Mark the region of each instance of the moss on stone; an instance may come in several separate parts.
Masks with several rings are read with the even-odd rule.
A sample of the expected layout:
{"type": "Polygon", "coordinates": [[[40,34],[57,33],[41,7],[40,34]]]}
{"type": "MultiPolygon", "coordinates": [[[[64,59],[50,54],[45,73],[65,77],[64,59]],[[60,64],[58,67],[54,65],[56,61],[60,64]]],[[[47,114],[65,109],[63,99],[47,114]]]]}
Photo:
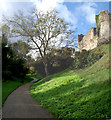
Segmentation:
{"type": "Polygon", "coordinates": [[[111,13],[108,14],[111,16],[111,13]]]}
{"type": "Polygon", "coordinates": [[[97,26],[96,30],[98,37],[99,35],[100,30],[99,19],[99,15],[96,15],[95,19],[96,17],[96,26],[97,26]]]}
{"type": "Polygon", "coordinates": [[[99,15],[96,15],[95,19],[96,17],[96,24],[98,27],[99,23],[99,15]]]}
{"type": "Polygon", "coordinates": [[[100,14],[107,14],[108,12],[108,10],[103,10],[98,13],[100,14]]]}
{"type": "Polygon", "coordinates": [[[95,35],[97,36],[94,36],[94,40],[95,39],[99,36],[95,35]]]}
{"type": "Polygon", "coordinates": [[[94,42],[94,39],[90,39],[90,42],[94,42]]]}

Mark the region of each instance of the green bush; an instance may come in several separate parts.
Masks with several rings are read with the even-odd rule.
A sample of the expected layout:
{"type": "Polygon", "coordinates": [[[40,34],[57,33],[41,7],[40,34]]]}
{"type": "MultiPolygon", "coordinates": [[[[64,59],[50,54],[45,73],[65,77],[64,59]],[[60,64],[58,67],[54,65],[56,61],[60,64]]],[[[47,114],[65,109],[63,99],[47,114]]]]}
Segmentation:
{"type": "Polygon", "coordinates": [[[2,77],[5,79],[3,80],[7,80],[11,79],[12,73],[11,71],[5,70],[7,71],[2,71],[2,77]]]}
{"type": "Polygon", "coordinates": [[[75,55],[73,66],[74,69],[80,69],[84,68],[88,66],[90,66],[100,59],[103,55],[104,53],[101,49],[97,49],[93,51],[88,51],[84,50],[80,53],[81,52],[76,52],[75,55]]]}
{"type": "Polygon", "coordinates": [[[25,60],[22,56],[21,58],[17,53],[16,55],[14,49],[11,48],[11,44],[8,43],[8,39],[6,35],[4,33],[2,36],[2,45],[1,43],[2,49],[2,72],[3,70],[2,74],[2,78],[4,81],[11,80],[12,80],[13,77],[24,78],[26,74],[27,72],[28,74],[28,67],[26,65],[26,58],[25,60]]]}

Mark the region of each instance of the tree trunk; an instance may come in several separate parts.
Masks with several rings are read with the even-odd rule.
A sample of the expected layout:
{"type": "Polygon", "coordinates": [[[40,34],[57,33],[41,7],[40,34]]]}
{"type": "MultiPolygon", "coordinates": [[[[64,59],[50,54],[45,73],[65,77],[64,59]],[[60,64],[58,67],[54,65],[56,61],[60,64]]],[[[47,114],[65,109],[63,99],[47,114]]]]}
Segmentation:
{"type": "Polygon", "coordinates": [[[45,62],[43,62],[45,71],[46,76],[50,75],[49,74],[48,68],[48,64],[45,62]]]}

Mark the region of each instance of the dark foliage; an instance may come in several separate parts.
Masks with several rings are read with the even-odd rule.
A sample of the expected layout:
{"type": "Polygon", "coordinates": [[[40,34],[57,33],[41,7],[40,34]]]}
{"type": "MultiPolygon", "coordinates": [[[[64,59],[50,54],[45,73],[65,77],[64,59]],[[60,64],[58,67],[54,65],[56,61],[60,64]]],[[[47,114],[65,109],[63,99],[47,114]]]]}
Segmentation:
{"type": "MultiPolygon", "coordinates": [[[[53,64],[50,62],[48,62],[48,67],[49,73],[50,75],[61,71],[67,68],[72,64],[73,60],[72,58],[64,58],[60,57],[57,59],[58,58],[54,58],[56,59],[55,63],[56,61],[55,66],[53,62],[53,64]]],[[[40,61],[38,62],[33,64],[33,65],[37,72],[43,76],[45,76],[44,65],[42,61],[40,61]]]]}
{"type": "MultiPolygon", "coordinates": [[[[57,49],[55,51],[55,49],[45,57],[45,59],[47,62],[49,74],[53,74],[61,71],[69,67],[73,62],[73,58],[71,56],[73,52],[74,54],[74,50],[73,48],[69,48],[65,47],[67,48],[63,47],[65,48],[57,49]]],[[[32,65],[38,73],[42,75],[43,76],[45,76],[44,65],[42,60],[41,60],[37,61],[38,62],[32,64],[32,65]]]]}
{"type": "Polygon", "coordinates": [[[93,51],[88,51],[84,50],[80,53],[81,52],[75,52],[75,56],[73,65],[73,69],[80,69],[84,68],[88,66],[90,66],[100,59],[103,55],[104,53],[102,50],[98,49],[93,51]]]}
{"type": "Polygon", "coordinates": [[[24,78],[26,73],[28,72],[28,69],[25,65],[24,67],[25,60],[22,58],[14,54],[14,51],[7,42],[7,38],[3,33],[2,38],[2,77],[4,81],[9,80],[13,80],[13,77],[24,78]]]}

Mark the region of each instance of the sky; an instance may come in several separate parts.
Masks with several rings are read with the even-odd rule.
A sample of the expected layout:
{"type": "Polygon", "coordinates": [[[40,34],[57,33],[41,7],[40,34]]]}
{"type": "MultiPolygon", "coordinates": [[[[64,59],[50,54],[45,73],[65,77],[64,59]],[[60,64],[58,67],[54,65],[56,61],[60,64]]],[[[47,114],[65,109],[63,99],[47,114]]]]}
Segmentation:
{"type": "Polygon", "coordinates": [[[96,27],[95,15],[99,14],[99,12],[103,10],[108,9],[109,12],[109,4],[108,0],[105,1],[107,2],[103,2],[106,0],[103,0],[99,2],[93,2],[90,0],[92,2],[85,2],[88,0],[76,0],[76,2],[73,0],[69,0],[70,2],[63,0],[18,0],[22,2],[16,2],[18,1],[13,2],[14,0],[0,0],[0,26],[2,21],[2,14],[8,15],[11,16],[15,13],[13,12],[15,12],[20,9],[20,10],[25,11],[26,14],[31,8],[36,7],[36,8],[41,10],[45,12],[46,10],[50,10],[54,8],[58,10],[59,12],[60,17],[61,17],[67,22],[71,23],[75,29],[76,33],[75,31],[76,36],[78,34],[83,34],[85,35],[91,27],[96,27]],[[82,2],[77,2],[77,1],[81,1],[82,2]],[[73,1],[75,2],[72,2],[73,1]]]}
{"type": "Polygon", "coordinates": [[[2,20],[2,14],[4,14],[8,16],[13,16],[13,14],[19,10],[21,10],[25,12],[27,14],[30,9],[34,7],[45,12],[48,10],[55,9],[59,11],[59,16],[65,20],[65,21],[70,23],[72,24],[74,29],[75,29],[75,36],[77,36],[79,34],[84,34],[84,35],[88,32],[90,28],[95,27],[96,27],[95,15],[99,14],[100,11],[107,9],[109,12],[109,1],[111,0],[0,0],[0,25],[1,25],[3,21],[2,20]]]}

